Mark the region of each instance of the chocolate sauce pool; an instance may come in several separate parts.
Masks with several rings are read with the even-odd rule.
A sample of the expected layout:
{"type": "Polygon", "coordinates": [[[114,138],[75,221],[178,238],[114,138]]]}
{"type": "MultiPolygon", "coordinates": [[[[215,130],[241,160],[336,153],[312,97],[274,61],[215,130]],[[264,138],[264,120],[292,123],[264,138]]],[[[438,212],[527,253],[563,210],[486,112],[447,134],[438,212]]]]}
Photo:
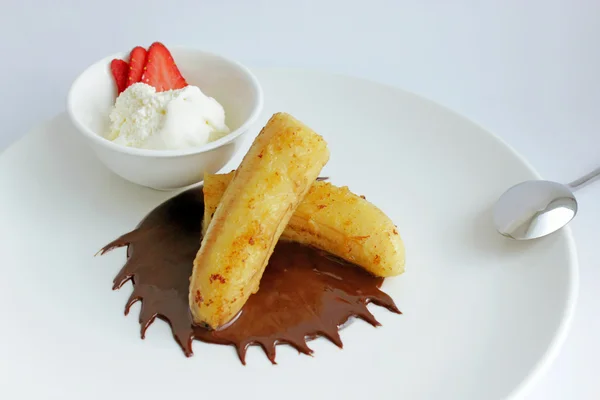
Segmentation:
{"type": "Polygon", "coordinates": [[[115,279],[113,289],[117,289],[131,279],[133,291],[125,307],[126,316],[132,304],[141,300],[140,322],[142,339],[149,326],[157,317],[169,322],[175,339],[187,356],[192,356],[192,340],[235,346],[243,364],[248,345],[256,344],[262,347],[270,361],[274,363],[277,343],[287,343],[302,353],[312,354],[305,341],[322,335],[341,348],[342,345],[337,329],[351,317],[359,317],[374,326],[380,325],[365,306],[372,302],[400,314],[391,297],[378,289],[384,281],[353,265],[315,249],[297,244],[281,242],[277,245],[261,280],[259,291],[250,297],[236,320],[224,329],[213,331],[193,325],[188,303],[189,280],[194,259],[200,245],[204,205],[202,188],[187,191],[167,201],[152,211],[135,230],[120,237],[102,249],[102,254],[119,247],[128,246],[127,261],[115,279]]]}

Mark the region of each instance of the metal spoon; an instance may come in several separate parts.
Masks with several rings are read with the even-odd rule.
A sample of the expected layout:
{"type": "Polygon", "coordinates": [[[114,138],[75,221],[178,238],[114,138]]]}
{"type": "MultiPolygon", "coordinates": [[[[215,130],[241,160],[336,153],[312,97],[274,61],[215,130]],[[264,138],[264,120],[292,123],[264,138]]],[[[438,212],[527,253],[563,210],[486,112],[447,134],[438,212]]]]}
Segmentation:
{"type": "Polygon", "coordinates": [[[538,238],[554,232],[569,223],[577,213],[578,205],[573,192],[585,186],[600,175],[600,167],[588,174],[566,185],[550,181],[537,180],[524,182],[516,185],[507,190],[499,199],[495,205],[493,213],[494,222],[498,232],[507,237],[518,240],[526,240],[538,238]]]}

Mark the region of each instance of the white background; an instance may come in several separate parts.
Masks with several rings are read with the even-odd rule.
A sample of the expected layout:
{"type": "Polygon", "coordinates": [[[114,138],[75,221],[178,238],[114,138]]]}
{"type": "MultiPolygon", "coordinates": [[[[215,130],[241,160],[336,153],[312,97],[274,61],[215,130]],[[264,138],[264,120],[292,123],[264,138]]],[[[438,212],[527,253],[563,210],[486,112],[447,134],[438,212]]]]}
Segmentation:
{"type": "MultiPolygon", "coordinates": [[[[353,75],[402,87],[448,106],[504,138],[519,151],[547,178],[566,182],[600,165],[600,0],[378,0],[356,1],[249,0],[131,1],[15,1],[2,1],[0,32],[2,55],[0,59],[0,151],[38,124],[64,110],[65,96],[71,82],[86,66],[108,54],[160,40],[168,44],[188,45],[228,55],[250,66],[278,66],[311,68],[353,75]]],[[[571,334],[552,368],[527,397],[533,400],[600,399],[600,290],[600,258],[596,249],[600,241],[600,182],[579,192],[580,214],[572,224],[579,251],[581,283],[579,301],[571,334]]]]}

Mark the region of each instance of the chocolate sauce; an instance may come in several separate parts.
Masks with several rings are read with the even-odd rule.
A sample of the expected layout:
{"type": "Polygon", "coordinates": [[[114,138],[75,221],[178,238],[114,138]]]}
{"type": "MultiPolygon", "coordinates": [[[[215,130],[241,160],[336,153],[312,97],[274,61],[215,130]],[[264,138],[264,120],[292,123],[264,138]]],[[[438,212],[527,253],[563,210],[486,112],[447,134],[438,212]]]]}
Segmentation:
{"type": "Polygon", "coordinates": [[[261,346],[271,362],[275,363],[275,348],[278,343],[287,343],[306,355],[312,352],[305,341],[322,335],[341,348],[342,345],[337,329],[351,317],[359,317],[374,326],[380,325],[365,306],[372,302],[400,314],[391,297],[378,289],[384,281],[353,265],[315,249],[297,244],[281,242],[277,245],[261,280],[259,291],[250,297],[235,321],[225,328],[214,331],[193,325],[188,303],[189,280],[194,259],[200,245],[204,204],[202,188],[187,191],[167,201],[152,211],[135,230],[122,236],[102,249],[101,254],[118,247],[128,246],[127,261],[114,280],[113,290],[132,280],[133,291],[125,307],[125,315],[136,301],[142,301],[139,319],[142,339],[147,329],[157,317],[169,322],[175,339],[187,356],[192,356],[192,339],[211,343],[232,345],[236,347],[240,359],[245,365],[245,354],[249,345],[256,344],[261,346]]]}

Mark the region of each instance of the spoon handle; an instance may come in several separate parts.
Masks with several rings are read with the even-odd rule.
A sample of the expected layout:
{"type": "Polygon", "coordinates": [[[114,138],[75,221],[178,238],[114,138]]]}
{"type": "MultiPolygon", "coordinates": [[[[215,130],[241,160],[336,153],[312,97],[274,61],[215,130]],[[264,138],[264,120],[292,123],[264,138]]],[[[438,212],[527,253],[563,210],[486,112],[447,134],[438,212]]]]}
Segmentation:
{"type": "Polygon", "coordinates": [[[600,167],[599,167],[594,170],[586,175],[566,185],[573,191],[577,191],[576,190],[580,189],[590,183],[596,178],[600,176],[600,167]]]}

